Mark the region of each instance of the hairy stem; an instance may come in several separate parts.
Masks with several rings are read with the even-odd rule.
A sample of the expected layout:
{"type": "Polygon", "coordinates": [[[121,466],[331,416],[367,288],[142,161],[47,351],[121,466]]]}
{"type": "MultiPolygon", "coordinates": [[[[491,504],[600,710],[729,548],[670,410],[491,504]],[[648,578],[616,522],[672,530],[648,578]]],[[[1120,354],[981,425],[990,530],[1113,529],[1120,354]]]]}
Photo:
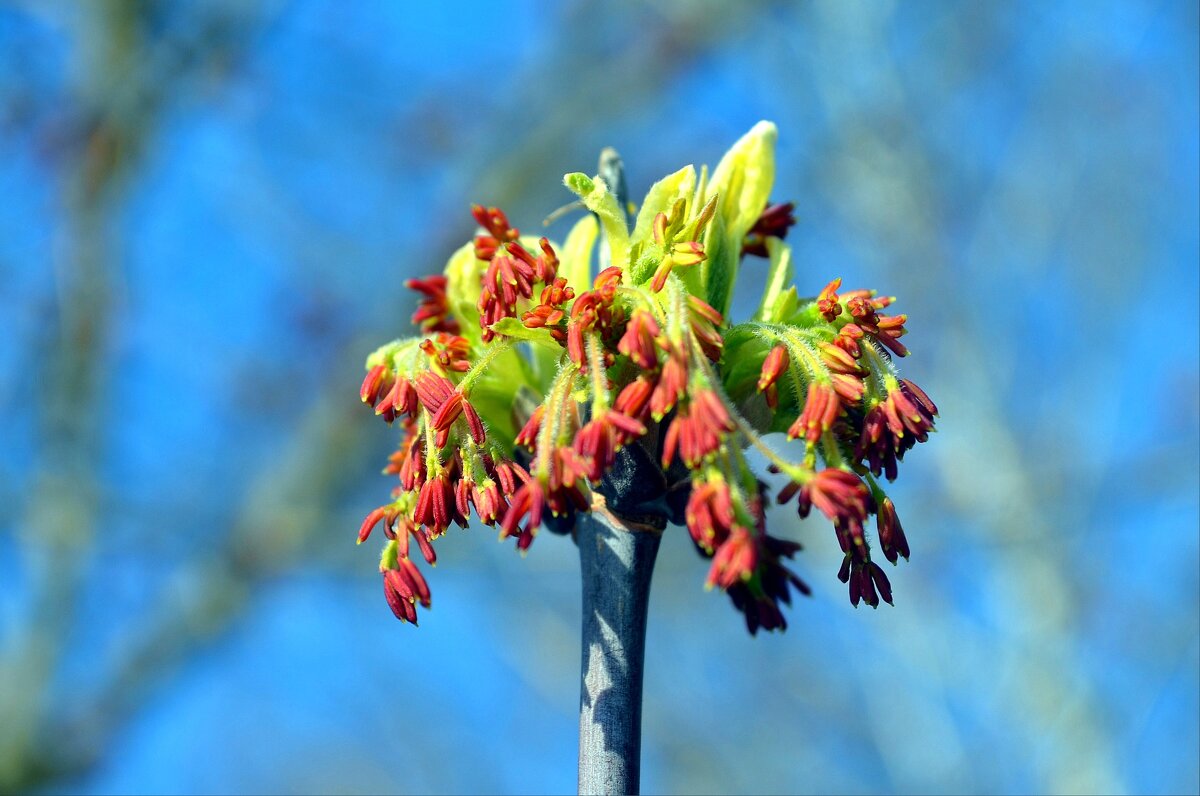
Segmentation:
{"type": "Polygon", "coordinates": [[[659,531],[625,522],[600,506],[591,512],[578,514],[575,532],[580,554],[582,578],[582,652],[578,789],[580,794],[634,794],[639,793],[642,691],[645,635],[651,578],[661,537],[659,531]]]}

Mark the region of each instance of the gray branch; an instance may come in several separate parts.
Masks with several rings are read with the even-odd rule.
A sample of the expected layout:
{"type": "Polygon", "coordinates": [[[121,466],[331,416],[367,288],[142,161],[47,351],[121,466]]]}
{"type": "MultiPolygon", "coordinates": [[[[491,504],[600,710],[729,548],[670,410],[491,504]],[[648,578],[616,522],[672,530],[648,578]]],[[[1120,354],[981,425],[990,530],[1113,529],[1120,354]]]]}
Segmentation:
{"type": "Polygon", "coordinates": [[[657,530],[632,527],[600,507],[592,512],[578,515],[576,529],[582,571],[582,659],[578,785],[579,794],[637,794],[640,782],[641,713],[645,635],[651,578],[661,537],[657,530]]]}

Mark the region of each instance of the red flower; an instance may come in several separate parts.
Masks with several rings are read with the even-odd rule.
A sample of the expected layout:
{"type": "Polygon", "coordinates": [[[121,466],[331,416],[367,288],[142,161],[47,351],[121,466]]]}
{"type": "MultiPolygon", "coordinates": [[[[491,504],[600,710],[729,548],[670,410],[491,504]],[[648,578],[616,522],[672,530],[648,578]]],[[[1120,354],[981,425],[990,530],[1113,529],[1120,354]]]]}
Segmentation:
{"type": "Polygon", "coordinates": [[[840,277],[830,281],[819,294],[817,300],[817,310],[827,322],[832,322],[842,311],[837,291],[842,281],[840,277]]]}
{"type": "Polygon", "coordinates": [[[907,560],[910,554],[908,543],[893,503],[890,499],[885,497],[881,502],[877,514],[877,527],[880,546],[886,558],[893,564],[897,563],[898,557],[902,556],[907,560]]]}
{"type": "Polygon", "coordinates": [[[479,205],[473,205],[471,209],[472,215],[480,226],[487,230],[488,234],[475,236],[475,254],[478,259],[488,261],[492,260],[497,249],[501,243],[518,240],[520,231],[511,227],[505,214],[497,208],[485,208],[479,205]]]}
{"type": "Polygon", "coordinates": [[[775,385],[780,376],[787,371],[790,363],[788,352],[786,346],[780,344],[773,347],[768,353],[763,363],[757,385],[757,389],[761,392],[775,385]]]}
{"type": "Polygon", "coordinates": [[[685,513],[686,525],[695,543],[710,554],[725,541],[733,525],[735,517],[729,487],[723,480],[715,479],[696,484],[692,488],[685,513]]]}
{"type": "Polygon", "coordinates": [[[380,364],[369,369],[360,388],[360,395],[362,402],[374,407],[393,385],[395,380],[395,374],[389,366],[380,364]]]}
{"type": "Polygon", "coordinates": [[[590,469],[589,462],[568,445],[556,449],[551,458],[550,476],[547,487],[546,502],[553,515],[559,517],[566,516],[577,510],[587,511],[589,506],[583,492],[590,469]]]}
{"type": "Polygon", "coordinates": [[[556,277],[559,261],[547,238],[543,237],[538,242],[543,253],[536,258],[518,242],[514,241],[507,244],[505,248],[510,254],[526,263],[532,271],[536,280],[546,284],[552,284],[556,277]]]}
{"type": "Polygon", "coordinates": [[[444,375],[454,372],[466,373],[470,368],[469,356],[471,352],[470,342],[466,338],[456,335],[441,332],[436,335],[436,339],[426,339],[420,345],[421,350],[429,356],[433,362],[435,368],[444,375]]]}
{"type": "Polygon", "coordinates": [[[412,317],[412,322],[426,332],[444,332],[455,334],[460,330],[459,322],[451,317],[446,290],[447,280],[444,275],[434,275],[419,279],[411,279],[404,282],[405,287],[421,293],[424,297],[412,317]]]}
{"type": "Polygon", "coordinates": [[[371,511],[366,517],[361,525],[358,533],[357,542],[360,544],[368,539],[373,529],[383,520],[386,532],[399,512],[394,504],[387,504],[371,511]]]}
{"type": "Polygon", "coordinates": [[[862,524],[873,508],[873,503],[870,492],[858,476],[848,471],[835,468],[828,468],[814,474],[800,488],[799,512],[802,517],[807,516],[811,507],[815,506],[834,522],[862,524]]]}
{"type": "Polygon", "coordinates": [[[862,399],[865,392],[865,384],[862,378],[851,374],[835,373],[832,377],[832,385],[834,390],[846,405],[853,405],[859,403],[862,399]]]}
{"type": "Polygon", "coordinates": [[[810,444],[818,443],[823,433],[829,430],[841,411],[841,405],[837,394],[831,384],[814,381],[809,385],[803,410],[796,420],[788,430],[787,434],[790,439],[802,437],[810,444]]]}
{"type": "Polygon", "coordinates": [[[657,339],[661,333],[651,313],[642,309],[637,309],[633,313],[618,344],[618,350],[629,357],[632,362],[643,369],[652,369],[658,366],[658,350],[657,339]]]}
{"type": "Polygon", "coordinates": [[[640,376],[623,388],[614,402],[614,410],[632,419],[639,421],[645,421],[648,413],[651,396],[654,390],[654,384],[645,376],[640,376]]]}
{"type": "Polygon", "coordinates": [[[415,389],[409,380],[398,376],[395,380],[392,388],[380,401],[376,406],[376,414],[385,415],[390,407],[393,417],[408,416],[415,416],[418,405],[418,399],[415,389]]]}
{"type": "Polygon", "coordinates": [[[907,332],[904,325],[908,316],[904,315],[891,316],[879,315],[877,324],[878,330],[877,340],[889,348],[898,356],[902,357],[908,355],[908,349],[897,339],[907,332]]]}
{"type": "Polygon", "coordinates": [[[477,516],[485,525],[492,526],[503,517],[508,507],[497,483],[489,478],[478,485],[471,485],[471,500],[475,507],[477,516]]]}
{"type": "Polygon", "coordinates": [[[559,277],[542,289],[540,303],[522,316],[522,322],[528,328],[549,328],[554,339],[561,344],[565,343],[567,333],[559,326],[566,316],[563,306],[574,298],[574,290],[568,286],[564,278],[559,277]]]}
{"type": "Polygon", "coordinates": [[[865,417],[855,454],[856,458],[866,461],[872,473],[894,480],[897,474],[897,461],[903,458],[904,453],[920,442],[925,442],[933,429],[937,408],[923,391],[910,381],[901,379],[895,389],[890,390],[884,399],[870,408],[865,417]]]}
{"type": "Polygon", "coordinates": [[[575,300],[568,325],[567,340],[567,349],[569,357],[585,373],[589,366],[585,344],[585,334],[594,330],[603,337],[611,331],[614,318],[611,298],[606,298],[605,293],[598,290],[584,292],[575,300]]]}
{"type": "Polygon", "coordinates": [[[856,608],[861,600],[874,608],[878,606],[880,597],[889,604],[893,604],[890,582],[881,568],[869,560],[847,555],[843,561],[838,576],[841,581],[849,584],[849,600],[856,608]]]}
{"type": "Polygon", "coordinates": [[[545,403],[538,405],[534,410],[529,418],[516,437],[514,441],[517,446],[525,447],[532,451],[535,449],[538,435],[540,431],[545,409],[545,403]]]}
{"type": "Polygon", "coordinates": [[[736,430],[736,426],[720,400],[713,391],[704,389],[696,392],[688,406],[680,408],[667,430],[663,445],[662,463],[664,469],[669,468],[677,451],[688,468],[694,468],[704,459],[718,451],[724,435],[736,430]]]}
{"type": "Polygon", "coordinates": [[[593,482],[599,481],[612,466],[617,451],[630,441],[645,434],[647,430],[643,424],[616,411],[607,411],[588,422],[577,432],[574,442],[574,450],[589,462],[586,477],[593,482]]]}
{"type": "Polygon", "coordinates": [[[752,576],[758,565],[758,547],[753,534],[742,526],[734,526],[729,536],[716,550],[707,579],[707,585],[728,589],[736,583],[747,580],[752,576]]]}
{"type": "Polygon", "coordinates": [[[842,348],[831,343],[823,343],[820,347],[820,353],[823,364],[832,372],[860,376],[866,373],[863,367],[848,353],[842,348]]]}
{"type": "Polygon", "coordinates": [[[417,567],[410,559],[405,557],[397,559],[396,568],[383,570],[385,598],[394,615],[400,620],[417,624],[415,605],[418,601],[425,608],[431,607],[431,595],[427,583],[417,567]]]}
{"type": "Polygon", "coordinates": [[[541,524],[546,504],[545,488],[537,478],[530,478],[519,487],[511,499],[509,507],[501,523],[501,538],[518,537],[518,549],[527,550],[541,524]],[[522,521],[526,521],[523,528],[519,525],[522,521]]]}
{"type": "Polygon", "coordinates": [[[428,480],[421,486],[413,516],[414,522],[428,528],[434,538],[444,533],[452,520],[466,528],[466,519],[458,513],[452,484],[447,471],[443,470],[440,474],[428,480]]]}
{"type": "Polygon", "coordinates": [[[686,356],[680,351],[671,351],[663,366],[658,380],[650,399],[651,414],[655,420],[661,420],[675,405],[679,398],[686,390],[688,378],[688,365],[686,356]]]}
{"type": "Polygon", "coordinates": [[[438,432],[436,442],[439,447],[444,446],[448,440],[448,434],[454,422],[461,416],[465,418],[472,440],[478,445],[482,445],[486,440],[486,433],[481,419],[476,411],[464,397],[460,391],[455,388],[442,403],[431,419],[432,428],[438,432]]]}
{"type": "Polygon", "coordinates": [[[424,442],[422,435],[418,433],[414,424],[409,430],[407,438],[402,442],[395,458],[396,471],[399,476],[400,482],[404,490],[410,491],[419,487],[424,483],[427,477],[427,468],[424,442]]]}
{"type": "Polygon", "coordinates": [[[719,361],[725,341],[717,329],[723,321],[723,316],[714,308],[695,296],[687,295],[689,327],[693,337],[699,344],[708,359],[714,362],[719,361]]]}
{"type": "Polygon", "coordinates": [[[504,460],[494,465],[494,473],[493,477],[499,484],[503,495],[511,499],[522,484],[530,480],[530,475],[523,467],[512,461],[504,460]]]}
{"type": "Polygon", "coordinates": [[[833,342],[837,346],[845,351],[857,360],[861,355],[861,348],[859,342],[864,335],[863,329],[855,323],[846,323],[839,331],[833,342]]]}
{"type": "Polygon", "coordinates": [[[797,222],[793,215],[794,203],[788,202],[769,206],[765,209],[748,233],[743,245],[742,254],[750,254],[762,257],[769,257],[766,245],[766,237],[786,238],[788,229],[797,222]]]}

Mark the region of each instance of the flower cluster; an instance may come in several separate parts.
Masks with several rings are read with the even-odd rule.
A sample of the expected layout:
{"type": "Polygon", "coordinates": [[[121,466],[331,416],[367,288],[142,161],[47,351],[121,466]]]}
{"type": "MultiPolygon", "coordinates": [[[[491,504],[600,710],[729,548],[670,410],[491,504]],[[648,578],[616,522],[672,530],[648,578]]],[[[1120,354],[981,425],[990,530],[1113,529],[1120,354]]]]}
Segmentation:
{"type": "Polygon", "coordinates": [[[387,538],[380,564],[387,603],[399,619],[416,623],[416,606],[430,607],[430,589],[410,554],[413,546],[431,566],[436,560],[433,544],[453,523],[466,528],[472,515],[525,552],[550,517],[569,528],[571,515],[595,507],[610,472],[631,447],[667,488],[642,508],[685,526],[699,553],[710,560],[706,584],[726,591],[752,632],[786,628],[781,605],[811,590],[789,567],[800,545],[767,533],[767,509],[773,490],[779,503],[795,502],[802,517],[815,507],[830,520],[844,557],[839,573],[853,605],[893,601],[889,579],[872,556],[868,529],[873,516],[877,547],[892,564],[910,552],[899,518],[879,479],[893,480],[904,454],[931,433],[938,408],[918,386],[898,375],[893,358],[905,356],[906,316],[885,314],[894,300],[865,290],[842,291],[839,278],[808,299],[791,287],[791,253],[783,238],[794,221],[791,204],[768,204],[773,172],[774,127],[762,122],[740,141],[711,174],[688,167],[653,185],[632,223],[604,180],[574,173],[564,180],[589,210],[561,244],[523,236],[496,207],[471,209],[480,231],[451,260],[443,274],[407,283],[423,296],[413,320],[422,334],[384,345],[369,357],[360,398],[403,432],[385,472],[398,478],[389,502],[369,512],[358,534],[361,543],[379,526],[387,538]],[[733,285],[746,254],[767,258],[764,296],[753,318],[734,325],[728,319],[733,285]],[[774,432],[804,443],[799,460],[787,460],[765,441],[774,432]],[[752,448],[768,461],[770,476],[754,472],[752,448]]]}

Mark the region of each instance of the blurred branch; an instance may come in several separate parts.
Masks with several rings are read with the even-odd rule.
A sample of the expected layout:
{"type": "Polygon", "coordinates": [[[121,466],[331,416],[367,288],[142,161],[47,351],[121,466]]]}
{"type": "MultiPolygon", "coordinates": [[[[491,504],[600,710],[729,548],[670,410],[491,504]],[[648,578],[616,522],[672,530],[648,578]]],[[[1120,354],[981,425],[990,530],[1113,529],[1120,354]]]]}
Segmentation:
{"type": "Polygon", "coordinates": [[[77,622],[88,557],[97,529],[99,488],[97,463],[103,461],[107,428],[98,422],[112,369],[110,338],[119,253],[113,236],[114,220],[128,176],[134,171],[164,109],[181,82],[209,62],[193,57],[197,52],[224,52],[234,48],[242,29],[217,13],[189,31],[182,41],[164,51],[148,33],[156,7],[112,0],[87,9],[95,23],[80,33],[88,38],[93,61],[82,70],[87,80],[74,118],[76,151],[64,161],[68,173],[62,187],[67,247],[57,265],[57,327],[52,333],[40,391],[42,458],[25,510],[24,532],[18,536],[32,576],[32,605],[26,625],[18,631],[14,646],[0,662],[0,678],[6,683],[0,708],[0,723],[14,730],[0,737],[0,791],[21,791],[60,774],[55,755],[40,750],[60,748],[61,736],[47,735],[52,683],[77,622]],[[172,52],[181,56],[166,62],[152,53],[172,52]]]}
{"type": "MultiPolygon", "coordinates": [[[[156,8],[115,1],[106,7],[103,50],[113,59],[96,68],[115,77],[107,92],[91,98],[89,142],[71,183],[79,197],[75,239],[94,247],[88,260],[64,276],[62,306],[78,309],[64,376],[74,380],[53,391],[61,400],[62,418],[46,430],[60,440],[60,456],[48,458],[44,472],[55,472],[62,461],[76,461],[76,479],[47,479],[31,501],[30,535],[47,564],[36,591],[46,602],[31,622],[32,633],[8,673],[23,672],[26,699],[2,714],[6,726],[23,728],[0,743],[0,791],[25,791],[83,773],[105,756],[119,729],[198,646],[217,636],[234,622],[259,584],[307,559],[315,536],[328,530],[337,514],[331,507],[349,488],[356,471],[342,466],[364,447],[359,409],[342,384],[332,379],[291,440],[292,452],[265,468],[247,495],[227,544],[177,578],[161,602],[157,616],[144,625],[96,694],[59,717],[38,713],[51,704],[46,688],[72,626],[82,564],[81,543],[94,533],[98,490],[88,464],[102,459],[97,428],[75,409],[83,398],[100,394],[104,344],[98,332],[107,317],[113,258],[105,236],[119,197],[120,178],[132,172],[165,104],[192,74],[216,60],[231,61],[252,41],[254,28],[242,17],[213,14],[210,26],[181,43],[144,38],[145,14],[156,8]],[[68,573],[57,563],[66,556],[73,562],[68,573]],[[65,736],[80,739],[69,747],[57,742],[65,736]]],[[[469,160],[507,164],[490,195],[503,203],[527,189],[525,179],[553,148],[570,141],[576,114],[617,114],[647,99],[671,70],[679,70],[723,33],[721,14],[689,16],[690,25],[627,44],[613,63],[623,64],[629,78],[622,92],[603,91],[613,76],[600,70],[582,70],[583,80],[558,80],[545,98],[546,122],[524,138],[486,138],[469,160]]],[[[604,10],[581,3],[539,72],[562,76],[578,56],[577,45],[604,10]]],[[[451,229],[434,249],[448,253],[457,243],[457,234],[451,229]]]]}
{"type": "MultiPolygon", "coordinates": [[[[979,531],[971,543],[986,546],[1001,583],[1009,584],[1024,610],[1012,613],[1028,620],[1002,629],[1000,641],[1019,673],[995,686],[1004,690],[997,703],[1008,707],[1011,722],[1036,722],[1032,738],[1055,737],[1061,754],[1036,756],[1044,765],[1040,787],[1056,791],[1105,791],[1122,789],[1111,756],[1112,744],[1094,694],[1066,663],[1063,649],[1073,642],[1068,612],[1048,609],[1076,603],[1068,546],[1049,542],[1059,534],[1055,516],[1071,514],[1068,506],[1053,506],[1044,483],[1033,480],[1023,447],[1029,429],[1005,421],[1008,412],[1001,401],[1012,392],[992,363],[1016,354],[1004,349],[1012,344],[967,314],[945,314],[929,306],[944,338],[958,344],[945,353],[971,352],[943,365],[944,372],[957,374],[957,382],[944,382],[940,400],[955,413],[954,435],[933,446],[949,488],[948,508],[967,521],[956,524],[956,532],[979,531]],[[1015,535],[1040,544],[999,544],[1015,535]],[[981,473],[1004,474],[982,483],[981,473]]],[[[846,210],[855,225],[874,233],[868,245],[880,252],[901,243],[889,256],[897,263],[919,266],[904,271],[905,288],[916,296],[928,296],[927,306],[940,304],[944,295],[969,296],[960,268],[950,266],[940,232],[953,199],[940,193],[936,166],[920,145],[920,113],[908,94],[897,64],[887,54],[888,19],[850,6],[826,3],[815,10],[822,41],[833,45],[814,54],[816,81],[829,121],[833,161],[847,170],[827,182],[846,186],[846,210]],[[870,50],[879,69],[858,75],[862,91],[881,100],[873,103],[851,102],[833,90],[838,70],[853,68],[840,45],[852,31],[853,51],[870,50]]],[[[942,648],[929,628],[956,628],[954,639],[982,650],[989,641],[964,622],[953,601],[931,601],[936,616],[923,615],[895,636],[894,654],[917,670],[939,672],[935,650],[942,648]]],[[[897,789],[920,788],[902,772],[905,746],[888,737],[878,737],[877,750],[889,762],[897,789]]],[[[1030,108],[1014,140],[1044,127],[1057,99],[1048,92],[1030,108]]],[[[987,206],[1000,200],[1007,180],[999,179],[978,213],[981,225],[993,216],[987,206]]],[[[1019,173],[1020,145],[1007,148],[1009,161],[996,165],[996,174],[1019,173]]],[[[957,28],[984,37],[997,26],[961,24],[957,28]]],[[[970,46],[985,51],[996,45],[974,40],[970,46]]],[[[970,15],[977,11],[965,6],[953,14],[970,15]]],[[[1071,163],[1059,162],[1057,166],[1070,175],[1071,163]]],[[[965,788],[970,773],[959,771],[965,788]]]]}

